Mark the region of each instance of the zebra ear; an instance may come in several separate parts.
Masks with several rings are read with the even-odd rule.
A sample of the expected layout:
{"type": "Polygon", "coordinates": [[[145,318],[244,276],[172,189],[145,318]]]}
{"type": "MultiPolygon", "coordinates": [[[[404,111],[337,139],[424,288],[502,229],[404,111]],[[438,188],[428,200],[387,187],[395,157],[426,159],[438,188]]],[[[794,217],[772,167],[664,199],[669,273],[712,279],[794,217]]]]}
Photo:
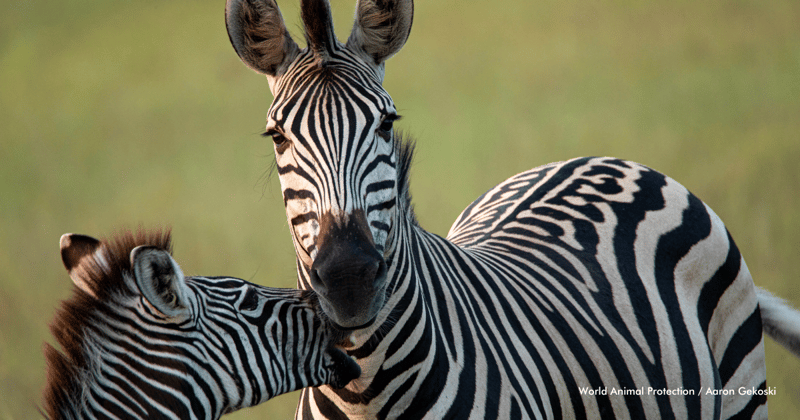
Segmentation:
{"type": "Polygon", "coordinates": [[[400,50],[408,39],[413,21],[413,0],[358,0],[354,25],[346,45],[353,50],[359,52],[373,60],[375,65],[380,65],[386,60],[400,50]]]}
{"type": "Polygon", "coordinates": [[[303,0],[301,3],[301,17],[304,24],[306,39],[309,47],[324,63],[328,58],[328,53],[337,43],[334,31],[329,1],[327,0],[303,0]]]}
{"type": "Polygon", "coordinates": [[[97,263],[104,264],[100,255],[95,253],[101,245],[100,241],[92,237],[84,235],[67,233],[61,236],[60,241],[60,250],[63,264],[69,273],[70,277],[75,285],[92,296],[97,296],[93,287],[92,275],[91,271],[100,268],[97,263]]]}
{"type": "Polygon", "coordinates": [[[183,273],[178,265],[167,251],[151,246],[138,246],[131,251],[130,258],[136,283],[143,295],[151,305],[164,314],[170,317],[175,317],[187,313],[190,307],[187,301],[187,290],[183,273]]]}
{"type": "Polygon", "coordinates": [[[279,9],[275,0],[227,0],[225,15],[226,25],[229,38],[237,54],[246,65],[257,72],[273,77],[282,75],[288,66],[299,53],[299,49],[287,30],[279,9]]]}

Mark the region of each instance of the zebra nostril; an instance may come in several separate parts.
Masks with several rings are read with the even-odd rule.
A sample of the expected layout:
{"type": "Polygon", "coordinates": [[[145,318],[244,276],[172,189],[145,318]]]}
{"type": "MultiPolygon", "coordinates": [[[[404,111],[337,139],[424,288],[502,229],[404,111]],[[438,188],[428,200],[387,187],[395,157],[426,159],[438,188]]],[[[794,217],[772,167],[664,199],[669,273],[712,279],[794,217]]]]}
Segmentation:
{"type": "Polygon", "coordinates": [[[312,268],[310,271],[310,278],[309,280],[312,287],[317,293],[323,294],[327,292],[327,288],[323,279],[319,275],[318,270],[312,268]]]}
{"type": "Polygon", "coordinates": [[[382,258],[379,262],[378,268],[375,274],[373,282],[373,287],[378,288],[382,285],[387,274],[387,265],[382,258]]]}

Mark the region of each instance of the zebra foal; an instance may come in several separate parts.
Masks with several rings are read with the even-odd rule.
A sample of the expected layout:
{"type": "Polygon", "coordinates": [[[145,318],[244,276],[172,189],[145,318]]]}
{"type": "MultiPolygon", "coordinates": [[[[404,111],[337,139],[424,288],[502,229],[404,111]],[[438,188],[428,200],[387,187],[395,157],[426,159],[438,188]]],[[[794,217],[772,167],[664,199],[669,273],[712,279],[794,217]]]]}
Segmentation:
{"type": "Polygon", "coordinates": [[[414,218],[407,182],[413,147],[392,129],[399,117],[392,99],[382,86],[386,60],[401,48],[409,35],[414,11],[411,0],[358,0],[354,27],[345,44],[337,41],[326,0],[302,0],[301,12],[308,46],[301,50],[289,36],[274,0],[227,0],[226,21],[232,46],[245,64],[266,76],[274,98],[267,114],[266,134],[272,138],[287,217],[296,251],[300,287],[318,292],[322,310],[341,330],[352,330],[357,342],[346,350],[360,363],[363,374],[340,391],[326,386],[303,390],[297,417],[339,419],[652,418],[710,419],[767,418],[767,389],[762,329],[800,355],[800,314],[754,286],[749,270],[718,215],[677,182],[640,164],[611,158],[582,158],[543,166],[515,175],[482,195],[459,216],[445,239],[424,230],[414,218]]]}
{"type": "Polygon", "coordinates": [[[169,232],[140,232],[136,234],[126,233],[105,242],[83,235],[67,234],[60,239],[62,259],[76,287],[73,296],[63,304],[50,327],[64,353],[45,343],[48,372],[44,396],[44,414],[51,419],[216,419],[224,414],[261,403],[277,395],[309,386],[328,384],[339,388],[361,373],[354,361],[333,346],[339,335],[319,319],[313,295],[303,291],[262,287],[237,278],[217,277],[186,277],[171,256],[169,232]]]}

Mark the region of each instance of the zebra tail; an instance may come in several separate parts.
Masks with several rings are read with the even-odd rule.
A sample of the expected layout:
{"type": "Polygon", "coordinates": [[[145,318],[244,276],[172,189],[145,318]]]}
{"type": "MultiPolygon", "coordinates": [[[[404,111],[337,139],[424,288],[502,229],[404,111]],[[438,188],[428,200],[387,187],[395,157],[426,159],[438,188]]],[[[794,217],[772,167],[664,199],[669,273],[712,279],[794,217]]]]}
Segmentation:
{"type": "Polygon", "coordinates": [[[764,332],[777,342],[790,351],[800,359],[800,312],[788,304],[782,299],[761,288],[757,287],[757,293],[764,332]]]}

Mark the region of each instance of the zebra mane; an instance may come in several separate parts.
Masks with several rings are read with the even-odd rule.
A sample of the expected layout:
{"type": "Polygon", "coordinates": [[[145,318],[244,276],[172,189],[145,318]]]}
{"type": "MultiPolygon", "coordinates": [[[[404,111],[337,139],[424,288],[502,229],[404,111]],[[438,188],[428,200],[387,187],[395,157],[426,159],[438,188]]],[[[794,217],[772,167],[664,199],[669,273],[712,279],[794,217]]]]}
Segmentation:
{"type": "Polygon", "coordinates": [[[413,226],[419,226],[413,208],[412,199],[409,186],[410,169],[413,157],[416,140],[404,132],[398,130],[394,130],[395,144],[396,151],[398,158],[397,183],[399,207],[402,216],[406,218],[413,226]]]}
{"type": "MultiPolygon", "coordinates": [[[[89,327],[94,323],[101,322],[110,311],[110,305],[119,300],[139,294],[135,285],[126,281],[126,277],[130,277],[132,270],[129,253],[137,246],[148,245],[171,252],[171,239],[169,230],[148,232],[140,229],[135,233],[125,231],[107,240],[102,240],[96,252],[85,255],[78,263],[84,285],[74,287],[72,296],[63,302],[50,325],[50,330],[63,351],[59,351],[47,343],[43,344],[47,368],[47,380],[43,396],[44,410],[42,414],[51,419],[62,418],[63,410],[78,410],[82,391],[81,383],[90,367],[85,355],[89,327]]],[[[70,417],[78,416],[80,414],[76,411],[70,417]]]]}

